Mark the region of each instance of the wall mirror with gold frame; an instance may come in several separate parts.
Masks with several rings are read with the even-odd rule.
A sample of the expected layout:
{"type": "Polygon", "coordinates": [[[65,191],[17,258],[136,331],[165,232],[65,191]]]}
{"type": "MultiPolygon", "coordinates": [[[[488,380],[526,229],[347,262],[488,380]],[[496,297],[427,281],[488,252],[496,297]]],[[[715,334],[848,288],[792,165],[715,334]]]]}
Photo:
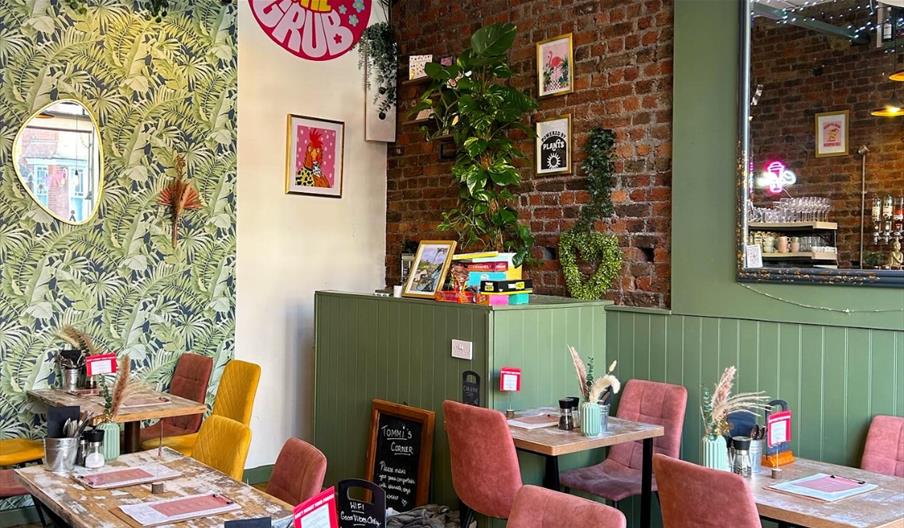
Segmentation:
{"type": "Polygon", "coordinates": [[[18,132],[13,147],[13,157],[17,176],[31,198],[46,212],[62,222],[75,225],[84,224],[94,217],[98,209],[103,188],[104,172],[102,146],[96,118],[83,104],[75,100],[66,99],[55,101],[43,107],[32,115],[18,132]]]}

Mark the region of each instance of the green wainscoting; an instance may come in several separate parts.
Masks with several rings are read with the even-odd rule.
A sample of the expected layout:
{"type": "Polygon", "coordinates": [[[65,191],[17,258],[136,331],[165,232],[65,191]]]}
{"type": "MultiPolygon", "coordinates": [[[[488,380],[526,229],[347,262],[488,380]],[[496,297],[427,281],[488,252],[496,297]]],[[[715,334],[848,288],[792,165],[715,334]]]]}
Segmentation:
{"type": "MultiPolygon", "coordinates": [[[[605,363],[606,323],[605,302],[578,302],[573,300],[534,296],[531,305],[515,307],[487,307],[318,291],[315,301],[315,443],[329,458],[327,483],[364,475],[371,399],[379,398],[432,410],[437,413],[430,502],[457,506],[457,499],[452,488],[449,457],[441,409],[442,400],[461,400],[461,372],[474,369],[482,378],[481,403],[499,409],[554,405],[561,396],[577,394],[577,385],[567,347],[570,343],[585,355],[595,354],[600,365],[605,363]],[[522,367],[522,391],[509,397],[493,389],[499,385],[496,374],[501,366],[522,367]],[[469,340],[474,344],[472,361],[451,358],[451,339],[469,340]]],[[[520,456],[525,482],[542,482],[542,458],[523,452],[520,456]]],[[[601,457],[599,452],[562,459],[563,469],[587,464],[601,457]]]]}
{"type": "MultiPolygon", "coordinates": [[[[737,391],[764,391],[770,396],[788,401],[794,414],[792,437],[793,452],[798,456],[858,467],[870,418],[876,414],[904,415],[904,331],[894,331],[724,318],[688,316],[659,311],[609,307],[608,312],[607,357],[619,360],[617,372],[621,379],[642,378],[684,385],[690,391],[680,458],[699,463],[701,428],[699,409],[701,387],[713,385],[724,367],[735,365],[738,369],[737,391]]],[[[629,501],[625,506],[626,513],[634,513],[638,505],[629,501]]]]}

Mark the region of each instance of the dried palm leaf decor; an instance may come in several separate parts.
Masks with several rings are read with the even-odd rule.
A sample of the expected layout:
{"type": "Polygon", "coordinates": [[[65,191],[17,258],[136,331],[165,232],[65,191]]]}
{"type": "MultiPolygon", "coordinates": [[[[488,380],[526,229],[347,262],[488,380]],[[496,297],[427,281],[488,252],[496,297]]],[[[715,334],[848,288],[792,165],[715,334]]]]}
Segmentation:
{"type": "Polygon", "coordinates": [[[179,225],[182,217],[186,211],[198,209],[203,205],[198,191],[191,182],[185,179],[185,161],[184,156],[178,154],[175,158],[175,179],[161,191],[158,201],[160,205],[170,208],[170,218],[172,225],[171,238],[173,249],[177,247],[179,225]]]}

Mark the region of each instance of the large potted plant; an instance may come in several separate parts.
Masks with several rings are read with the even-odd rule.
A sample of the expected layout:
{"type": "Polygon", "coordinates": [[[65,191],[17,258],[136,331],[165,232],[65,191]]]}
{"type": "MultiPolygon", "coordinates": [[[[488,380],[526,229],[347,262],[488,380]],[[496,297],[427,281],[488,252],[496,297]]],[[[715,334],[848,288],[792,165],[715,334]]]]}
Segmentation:
{"type": "Polygon", "coordinates": [[[536,103],[531,96],[511,86],[509,82],[512,72],[508,62],[508,53],[515,40],[516,26],[506,23],[482,27],[471,36],[469,48],[463,51],[454,63],[448,66],[432,63],[427,64],[425,70],[431,81],[412,113],[431,108],[436,126],[428,136],[433,137],[450,135],[458,149],[451,173],[459,188],[457,208],[444,212],[440,230],[456,232],[461,245],[470,250],[499,250],[513,252],[515,265],[520,265],[529,254],[533,243],[533,237],[528,227],[518,222],[515,192],[521,182],[521,175],[513,162],[524,155],[515,146],[510,133],[519,129],[530,136],[534,133],[525,122],[525,115],[536,108],[536,103]]]}

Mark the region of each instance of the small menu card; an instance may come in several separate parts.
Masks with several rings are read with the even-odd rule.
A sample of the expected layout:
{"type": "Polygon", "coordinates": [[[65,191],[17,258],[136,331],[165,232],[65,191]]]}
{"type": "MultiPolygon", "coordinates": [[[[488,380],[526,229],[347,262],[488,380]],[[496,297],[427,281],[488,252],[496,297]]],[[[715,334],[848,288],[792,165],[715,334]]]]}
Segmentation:
{"type": "Polygon", "coordinates": [[[116,355],[112,353],[106,354],[98,354],[87,356],[85,361],[86,367],[86,375],[89,376],[115,373],[117,369],[117,362],[116,355]]]}
{"type": "Polygon", "coordinates": [[[338,521],[335,488],[330,486],[330,488],[295,507],[293,511],[294,524],[294,528],[338,528],[338,521]]]}
{"type": "Polygon", "coordinates": [[[195,518],[206,517],[225,513],[242,509],[241,507],[225,496],[213,493],[202,494],[131,505],[125,505],[118,507],[122,512],[141,526],[155,526],[174,523],[195,518]]]}
{"type": "Polygon", "coordinates": [[[810,476],[769,486],[775,490],[816,499],[827,502],[833,502],[862,493],[877,489],[877,485],[854,479],[822,473],[818,473],[810,476]]]}
{"type": "Polygon", "coordinates": [[[73,476],[75,480],[93,489],[108,489],[160,481],[180,477],[180,472],[159,464],[149,464],[142,467],[130,467],[106,468],[99,471],[77,474],[73,476]]]}

